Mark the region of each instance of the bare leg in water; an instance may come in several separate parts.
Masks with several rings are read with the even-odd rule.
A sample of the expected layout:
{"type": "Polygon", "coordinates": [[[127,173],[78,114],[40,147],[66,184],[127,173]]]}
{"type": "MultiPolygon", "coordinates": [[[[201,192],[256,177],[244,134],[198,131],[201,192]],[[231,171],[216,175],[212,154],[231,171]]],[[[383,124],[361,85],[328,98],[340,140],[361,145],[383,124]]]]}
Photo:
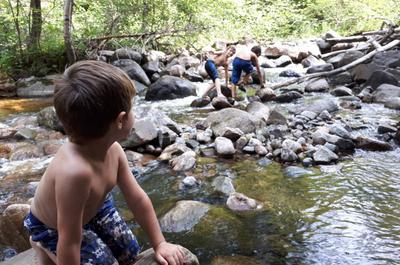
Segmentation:
{"type": "Polygon", "coordinates": [[[206,97],[209,91],[213,89],[215,87],[217,91],[217,97],[226,97],[222,94],[221,87],[221,82],[219,78],[216,78],[215,81],[215,83],[212,83],[206,90],[202,96],[202,97],[206,97]]]}

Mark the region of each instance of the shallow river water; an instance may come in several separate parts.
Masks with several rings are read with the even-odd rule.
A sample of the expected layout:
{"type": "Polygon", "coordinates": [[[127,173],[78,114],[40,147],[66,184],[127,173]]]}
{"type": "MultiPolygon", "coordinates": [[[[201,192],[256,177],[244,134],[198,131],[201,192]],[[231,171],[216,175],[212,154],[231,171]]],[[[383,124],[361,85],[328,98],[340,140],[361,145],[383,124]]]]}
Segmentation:
{"type": "MultiPolygon", "coordinates": [[[[191,230],[186,232],[166,234],[167,239],[185,246],[197,255],[203,265],[210,264],[215,256],[246,256],[244,264],[400,264],[400,148],[387,152],[375,152],[357,151],[337,164],[310,168],[310,174],[294,177],[283,176],[283,166],[274,162],[266,165],[253,156],[238,156],[230,160],[215,158],[198,158],[196,167],[190,174],[201,180],[201,184],[195,188],[181,190],[179,184],[185,175],[172,172],[167,165],[152,161],[138,176],[139,182],[152,199],[158,215],[162,217],[178,200],[195,200],[213,204],[212,208],[207,216],[191,230]],[[237,191],[262,202],[264,206],[262,211],[251,213],[234,213],[224,206],[226,199],[212,193],[211,181],[217,176],[230,176],[237,191]]],[[[361,120],[369,124],[357,133],[365,135],[375,132],[380,121],[386,119],[399,120],[398,113],[375,104],[363,104],[361,110],[351,111],[342,110],[336,115],[353,122],[361,120]]],[[[198,120],[205,117],[211,109],[192,109],[188,107],[193,97],[189,98],[153,103],[153,107],[163,110],[174,120],[193,125],[198,120]]],[[[35,111],[52,103],[48,101],[9,101],[1,100],[0,120],[5,120],[16,113],[35,111]]],[[[142,242],[146,241],[145,236],[135,224],[117,189],[115,195],[118,206],[142,242]]],[[[287,104],[278,106],[283,110],[294,106],[287,104]]],[[[323,95],[312,95],[304,100],[312,100],[323,95]]],[[[138,104],[150,104],[139,100],[138,104]]]]}

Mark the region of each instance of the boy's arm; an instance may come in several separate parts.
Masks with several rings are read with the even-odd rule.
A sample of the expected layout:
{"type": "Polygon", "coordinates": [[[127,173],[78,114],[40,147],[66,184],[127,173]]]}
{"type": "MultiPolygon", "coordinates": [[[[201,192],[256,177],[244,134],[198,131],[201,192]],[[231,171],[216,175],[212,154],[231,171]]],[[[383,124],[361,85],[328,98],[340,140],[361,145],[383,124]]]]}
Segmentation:
{"type": "Polygon", "coordinates": [[[229,80],[228,69],[228,65],[227,58],[225,58],[224,68],[225,72],[225,77],[226,85],[229,89],[229,80]]]}
{"type": "Polygon", "coordinates": [[[58,233],[57,254],[57,265],[80,265],[80,252],[82,237],[82,226],[83,214],[86,202],[89,195],[90,179],[87,174],[80,172],[71,172],[66,175],[58,178],[55,185],[55,189],[57,210],[57,229],[58,233]]]}
{"type": "Polygon", "coordinates": [[[165,265],[172,264],[183,264],[183,254],[179,247],[175,245],[167,243],[162,233],[151,201],[147,195],[137,182],[130,170],[128,164],[125,154],[119,144],[118,147],[119,158],[118,167],[118,185],[125,198],[128,205],[134,215],[135,219],[147,234],[150,240],[150,242],[155,252],[157,261],[161,264],[165,265]]]}
{"type": "Polygon", "coordinates": [[[264,88],[264,81],[262,73],[261,75],[261,70],[259,64],[258,58],[256,54],[252,53],[251,56],[251,60],[254,61],[255,65],[256,65],[256,69],[260,80],[260,84],[261,88],[264,88]]]}

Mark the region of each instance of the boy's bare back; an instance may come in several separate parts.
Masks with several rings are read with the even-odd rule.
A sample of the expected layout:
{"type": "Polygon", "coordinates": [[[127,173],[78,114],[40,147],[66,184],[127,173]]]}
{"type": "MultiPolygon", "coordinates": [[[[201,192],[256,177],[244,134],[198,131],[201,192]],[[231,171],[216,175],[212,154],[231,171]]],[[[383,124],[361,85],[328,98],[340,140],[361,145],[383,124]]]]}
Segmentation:
{"type": "MultiPolygon", "coordinates": [[[[73,143],[69,142],[61,147],[48,167],[37,189],[32,206],[32,213],[37,217],[45,224],[52,228],[57,229],[57,210],[63,203],[66,207],[84,203],[85,204],[82,220],[82,225],[86,224],[96,213],[104,201],[105,197],[117,183],[118,162],[120,154],[120,148],[118,143],[114,143],[108,150],[105,157],[102,159],[91,158],[84,154],[80,153],[79,147],[73,143]]],[[[72,213],[66,218],[76,218],[72,213]]]]}

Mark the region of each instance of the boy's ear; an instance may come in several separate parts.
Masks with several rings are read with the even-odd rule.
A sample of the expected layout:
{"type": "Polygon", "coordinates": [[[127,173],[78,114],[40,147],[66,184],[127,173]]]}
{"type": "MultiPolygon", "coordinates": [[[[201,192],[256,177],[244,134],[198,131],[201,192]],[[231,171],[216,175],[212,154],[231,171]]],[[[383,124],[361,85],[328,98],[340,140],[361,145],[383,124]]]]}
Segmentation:
{"type": "Polygon", "coordinates": [[[123,120],[126,118],[124,117],[128,114],[124,111],[123,111],[119,113],[116,119],[117,124],[118,128],[118,129],[122,129],[123,125],[123,120]]]}

